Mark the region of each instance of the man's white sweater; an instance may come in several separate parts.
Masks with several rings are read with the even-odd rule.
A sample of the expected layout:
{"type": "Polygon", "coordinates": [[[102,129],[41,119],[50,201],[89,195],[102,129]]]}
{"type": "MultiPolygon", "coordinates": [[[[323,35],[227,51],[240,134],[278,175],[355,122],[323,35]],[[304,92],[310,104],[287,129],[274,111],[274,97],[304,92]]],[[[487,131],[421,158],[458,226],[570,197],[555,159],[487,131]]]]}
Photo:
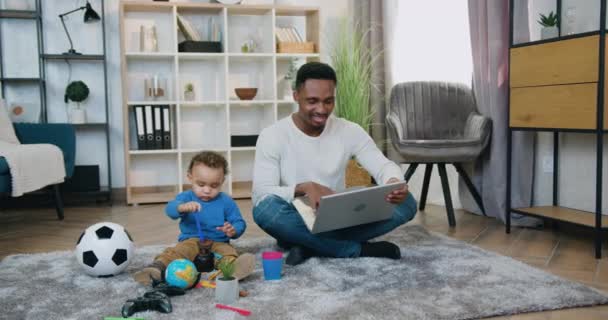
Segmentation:
{"type": "Polygon", "coordinates": [[[317,137],[311,137],[300,130],[293,121],[292,116],[288,116],[262,131],[257,142],[253,176],[253,192],[252,196],[253,204],[256,205],[267,196],[273,194],[291,202],[294,197],[295,186],[300,183],[311,181],[325,186],[335,191],[342,191],[345,187],[345,172],[349,160],[354,157],[374,178],[380,184],[384,184],[392,177],[403,180],[401,171],[399,166],[385,157],[375,144],[371,138],[359,125],[341,118],[330,116],[322,133],[317,137]]]}

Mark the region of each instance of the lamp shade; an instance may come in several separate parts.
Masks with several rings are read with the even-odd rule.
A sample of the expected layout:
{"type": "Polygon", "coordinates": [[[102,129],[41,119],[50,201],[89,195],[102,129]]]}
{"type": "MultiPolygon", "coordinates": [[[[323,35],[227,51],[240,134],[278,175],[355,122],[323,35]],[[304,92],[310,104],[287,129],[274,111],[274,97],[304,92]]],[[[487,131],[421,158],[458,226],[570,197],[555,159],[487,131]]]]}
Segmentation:
{"type": "Polygon", "coordinates": [[[87,0],[84,16],[84,23],[96,21],[100,20],[100,16],[99,15],[92,7],[88,1],[87,0]]]}

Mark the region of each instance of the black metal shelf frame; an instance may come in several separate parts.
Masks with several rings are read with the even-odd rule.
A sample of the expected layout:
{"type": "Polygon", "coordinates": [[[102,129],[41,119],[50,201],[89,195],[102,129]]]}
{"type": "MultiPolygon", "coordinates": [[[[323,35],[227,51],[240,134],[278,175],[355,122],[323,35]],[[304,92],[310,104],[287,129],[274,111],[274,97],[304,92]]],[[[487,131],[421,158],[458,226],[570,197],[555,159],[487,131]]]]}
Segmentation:
{"type": "Polygon", "coordinates": [[[97,123],[75,124],[74,127],[79,130],[94,130],[103,129],[105,138],[106,153],[107,175],[108,186],[97,192],[93,192],[93,194],[103,195],[109,203],[111,200],[112,178],[111,173],[111,160],[109,114],[107,55],[105,8],[105,0],[99,0],[101,4],[101,20],[103,48],[103,54],[93,54],[71,55],[44,53],[44,38],[42,18],[42,0],[35,0],[36,10],[0,10],[0,18],[5,19],[28,19],[35,20],[37,32],[37,46],[39,63],[38,78],[13,78],[4,76],[2,49],[2,41],[0,41],[0,84],[2,91],[1,97],[5,99],[6,85],[10,83],[37,82],[39,86],[41,111],[41,122],[48,123],[48,116],[45,78],[46,80],[46,62],[53,60],[60,60],[88,62],[103,62],[104,78],[105,122],[97,123]]]}
{"type": "MultiPolygon", "coordinates": [[[[510,234],[511,224],[511,213],[513,212],[525,215],[540,217],[546,219],[555,220],[573,224],[577,223],[560,219],[537,215],[511,207],[512,159],[512,137],[513,131],[538,131],[553,132],[553,151],[552,206],[559,207],[558,191],[559,187],[559,136],[561,132],[568,133],[587,133],[596,135],[596,180],[594,237],[595,247],[595,255],[597,259],[601,259],[602,233],[608,226],[602,227],[602,204],[603,144],[604,133],[608,132],[608,128],[604,128],[604,89],[606,80],[604,76],[605,67],[606,19],[606,8],[607,0],[600,0],[600,19],[598,31],[587,32],[573,35],[561,36],[561,16],[562,0],[556,0],[558,20],[558,37],[549,39],[516,44],[513,43],[514,0],[509,0],[509,48],[516,48],[591,36],[599,34],[599,60],[597,100],[596,129],[574,129],[552,128],[523,128],[510,126],[510,112],[507,121],[508,134],[507,139],[507,179],[506,194],[507,208],[505,226],[506,232],[510,234]]],[[[508,87],[507,102],[510,110],[510,84],[508,87]]]]}

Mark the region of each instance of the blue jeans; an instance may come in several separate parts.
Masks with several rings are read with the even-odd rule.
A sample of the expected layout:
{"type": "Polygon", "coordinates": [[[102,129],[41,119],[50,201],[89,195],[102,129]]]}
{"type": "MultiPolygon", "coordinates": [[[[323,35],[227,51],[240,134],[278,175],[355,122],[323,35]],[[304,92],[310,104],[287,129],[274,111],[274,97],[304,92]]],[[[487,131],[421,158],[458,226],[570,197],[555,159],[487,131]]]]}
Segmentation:
{"type": "Polygon", "coordinates": [[[313,251],[316,255],[332,257],[359,257],[361,252],[361,243],[385,234],[414,218],[417,211],[417,203],[410,192],[405,201],[395,208],[392,219],[321,233],[313,234],[309,231],[298,212],[292,204],[275,195],[269,195],[253,208],[253,217],[255,222],[266,232],[280,242],[303,246],[313,251]]]}

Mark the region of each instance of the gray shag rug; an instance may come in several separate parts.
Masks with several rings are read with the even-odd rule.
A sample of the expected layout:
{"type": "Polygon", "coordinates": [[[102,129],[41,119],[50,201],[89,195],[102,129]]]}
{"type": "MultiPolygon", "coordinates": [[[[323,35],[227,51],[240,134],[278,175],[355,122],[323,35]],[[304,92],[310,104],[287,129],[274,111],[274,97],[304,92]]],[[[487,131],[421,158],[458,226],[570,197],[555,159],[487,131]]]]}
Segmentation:
{"type": "MultiPolygon", "coordinates": [[[[592,288],[557,277],[509,258],[492,253],[462,242],[429,232],[419,226],[404,226],[383,238],[399,244],[403,256],[401,261],[367,258],[345,259],[314,258],[296,267],[285,267],[282,281],[264,281],[261,264],[258,260],[254,274],[241,283],[241,289],[249,290],[249,296],[241,299],[234,305],[253,311],[249,319],[471,319],[608,303],[608,296],[592,288]]],[[[141,295],[147,289],[134,282],[130,276],[134,271],[150,262],[154,255],[162,250],[162,245],[137,248],[135,257],[125,273],[111,278],[92,278],[82,272],[72,252],[67,251],[6,257],[0,264],[0,319],[101,319],[105,316],[118,316],[125,300],[141,295]]],[[[213,289],[191,289],[186,295],[172,298],[173,312],[167,315],[154,312],[143,312],[133,315],[147,319],[230,319],[245,318],[233,312],[215,309],[213,289]]],[[[268,237],[235,241],[238,251],[255,253],[259,259],[263,250],[275,249],[275,241],[268,237]]]]}

